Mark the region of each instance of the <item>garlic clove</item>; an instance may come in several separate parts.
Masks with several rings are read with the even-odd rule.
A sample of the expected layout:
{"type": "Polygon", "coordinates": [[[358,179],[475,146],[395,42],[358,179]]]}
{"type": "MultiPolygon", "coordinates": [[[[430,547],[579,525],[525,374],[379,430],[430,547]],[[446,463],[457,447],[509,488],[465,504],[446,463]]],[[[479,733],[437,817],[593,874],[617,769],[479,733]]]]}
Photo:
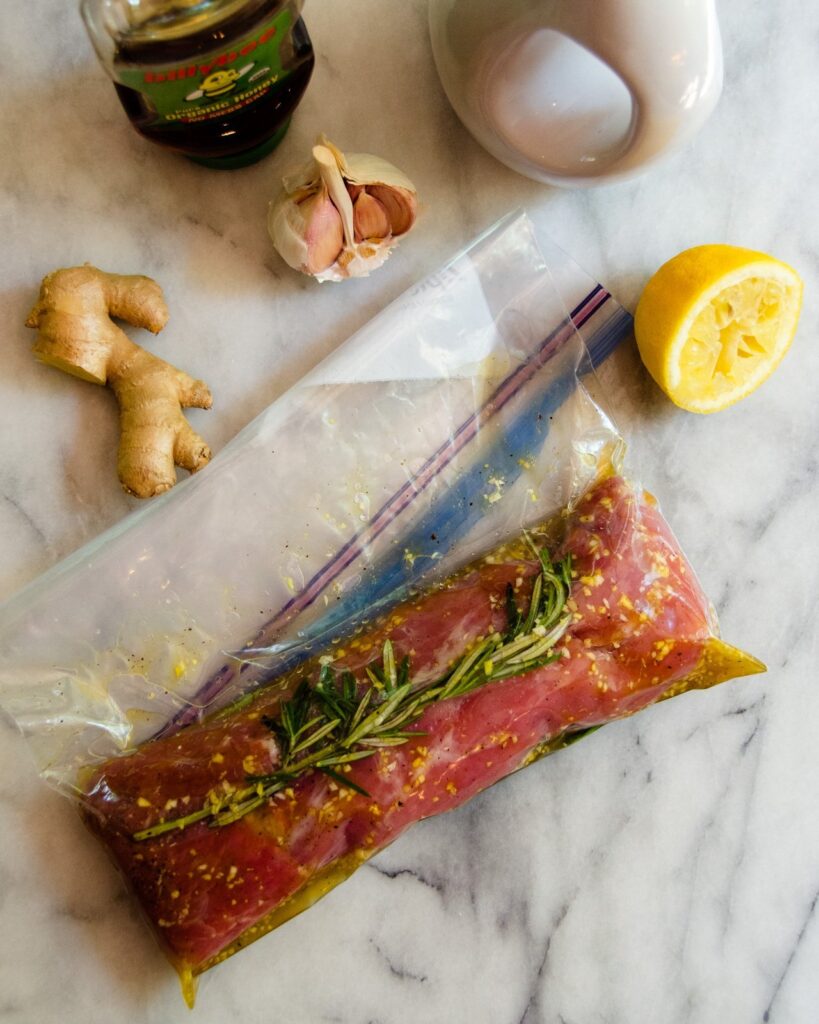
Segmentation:
{"type": "Polygon", "coordinates": [[[325,270],[334,263],[342,251],[344,244],[343,228],[340,215],[328,195],[326,189],[322,188],[298,202],[287,196],[271,207],[268,223],[269,231],[279,253],[292,268],[312,275],[325,270]]]}
{"type": "Polygon", "coordinates": [[[304,238],[304,217],[297,204],[287,196],[284,196],[270,205],[268,217],[268,231],[278,252],[289,266],[300,271],[307,261],[307,247],[304,238]]]}
{"type": "Polygon", "coordinates": [[[392,234],[396,237],[407,232],[414,224],[417,213],[417,200],[414,192],[401,187],[381,185],[373,185],[368,188],[370,195],[380,203],[386,211],[392,234]]]}
{"type": "Polygon", "coordinates": [[[391,226],[387,211],[380,201],[362,189],[354,203],[354,229],[356,242],[360,242],[366,239],[381,239],[391,234],[391,226]]]}
{"type": "Polygon", "coordinates": [[[302,201],[298,207],[304,218],[305,224],[304,238],[307,250],[307,257],[304,268],[310,274],[319,273],[334,263],[342,251],[344,243],[344,234],[341,216],[324,188],[323,189],[313,197],[302,201]]]}

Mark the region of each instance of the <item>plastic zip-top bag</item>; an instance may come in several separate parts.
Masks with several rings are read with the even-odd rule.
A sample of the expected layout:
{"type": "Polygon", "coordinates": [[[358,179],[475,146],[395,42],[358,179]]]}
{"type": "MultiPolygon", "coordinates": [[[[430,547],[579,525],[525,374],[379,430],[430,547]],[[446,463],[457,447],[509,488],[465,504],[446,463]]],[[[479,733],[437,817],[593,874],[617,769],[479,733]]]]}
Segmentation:
{"type": "Polygon", "coordinates": [[[623,440],[582,381],[630,329],[630,317],[554,245],[539,246],[525,214],[502,220],[458,257],[393,303],[253,422],[203,471],[54,568],[0,609],[0,701],[27,737],[43,777],[80,801],[86,820],[113,854],[193,999],[194,977],[309,905],[418,819],[455,807],[485,787],[606,722],[676,693],[761,669],[759,663],[718,640],[714,613],[652,499],[621,477],[623,440]]]}

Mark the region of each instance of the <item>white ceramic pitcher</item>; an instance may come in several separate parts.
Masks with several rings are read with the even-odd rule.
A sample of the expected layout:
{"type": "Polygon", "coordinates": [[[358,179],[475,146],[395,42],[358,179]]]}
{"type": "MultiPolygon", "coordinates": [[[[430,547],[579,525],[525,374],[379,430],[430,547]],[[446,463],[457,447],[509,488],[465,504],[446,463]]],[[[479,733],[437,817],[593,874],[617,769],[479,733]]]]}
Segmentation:
{"type": "Polygon", "coordinates": [[[460,119],[480,143],[498,159],[524,175],[555,185],[584,186],[634,176],[664,155],[684,145],[699,130],[716,105],[722,86],[722,51],[714,0],[430,0],[430,24],[433,52],[444,89],[460,119]]]}

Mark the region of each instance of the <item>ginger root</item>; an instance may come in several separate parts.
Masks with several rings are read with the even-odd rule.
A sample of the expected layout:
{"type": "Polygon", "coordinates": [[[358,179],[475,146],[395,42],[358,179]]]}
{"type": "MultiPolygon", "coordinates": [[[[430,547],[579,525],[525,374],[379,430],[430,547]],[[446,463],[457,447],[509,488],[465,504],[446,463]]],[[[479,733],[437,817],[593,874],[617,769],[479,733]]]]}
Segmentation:
{"type": "Polygon", "coordinates": [[[213,399],[207,386],[135,344],[110,318],[116,317],[157,334],[168,320],[168,312],[160,286],[147,276],[109,274],[88,264],[54,271],[43,279],[38,299],[26,321],[26,326],[40,330],[33,349],[37,359],[85,380],[112,387],[121,410],[121,435],[118,458],[118,476],[125,490],[139,497],[150,497],[170,489],[176,481],[175,464],[195,473],[211,459],[210,448],[192,429],[180,410],[187,407],[210,408],[213,399]]]}

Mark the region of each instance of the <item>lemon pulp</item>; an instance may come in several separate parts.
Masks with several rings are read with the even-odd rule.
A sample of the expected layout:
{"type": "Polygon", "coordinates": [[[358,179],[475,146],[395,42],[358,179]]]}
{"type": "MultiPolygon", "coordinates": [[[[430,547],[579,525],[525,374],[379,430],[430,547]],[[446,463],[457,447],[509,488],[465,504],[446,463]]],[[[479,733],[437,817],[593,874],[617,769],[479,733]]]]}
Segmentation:
{"type": "MultiPolygon", "coordinates": [[[[730,398],[740,389],[744,395],[768,374],[771,360],[776,359],[783,340],[783,324],[791,319],[788,313],[795,301],[794,290],[779,280],[754,276],[723,289],[715,298],[705,304],[696,317],[680,354],[680,385],[677,393],[680,400],[694,406],[706,396],[713,401],[726,396],[730,398]]],[[[784,339],[786,343],[790,340],[787,334],[784,339]]]]}

